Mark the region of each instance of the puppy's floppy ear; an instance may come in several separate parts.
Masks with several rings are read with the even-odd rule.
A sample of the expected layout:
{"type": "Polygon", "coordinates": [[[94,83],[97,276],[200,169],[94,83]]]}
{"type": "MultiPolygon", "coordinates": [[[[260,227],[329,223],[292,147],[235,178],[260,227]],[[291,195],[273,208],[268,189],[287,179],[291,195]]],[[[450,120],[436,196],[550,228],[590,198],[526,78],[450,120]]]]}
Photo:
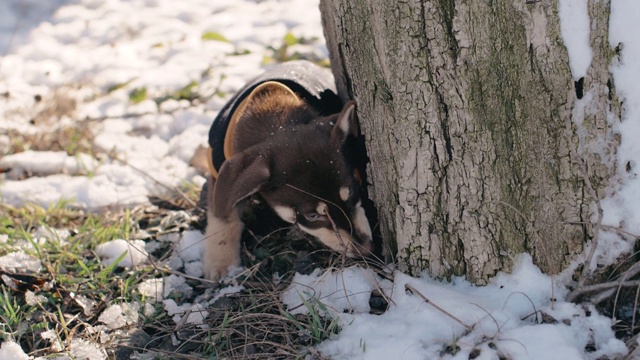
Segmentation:
{"type": "Polygon", "coordinates": [[[350,101],[345,104],[342,110],[338,115],[331,136],[332,140],[336,143],[341,144],[345,141],[348,135],[359,136],[358,125],[355,119],[355,109],[356,105],[355,101],[350,101]]]}
{"type": "Polygon", "coordinates": [[[228,219],[237,204],[244,199],[260,190],[261,187],[269,180],[270,176],[269,161],[266,155],[261,154],[257,151],[246,151],[237,154],[225,161],[219,172],[219,175],[214,188],[213,205],[213,213],[215,217],[223,219],[228,219]]]}

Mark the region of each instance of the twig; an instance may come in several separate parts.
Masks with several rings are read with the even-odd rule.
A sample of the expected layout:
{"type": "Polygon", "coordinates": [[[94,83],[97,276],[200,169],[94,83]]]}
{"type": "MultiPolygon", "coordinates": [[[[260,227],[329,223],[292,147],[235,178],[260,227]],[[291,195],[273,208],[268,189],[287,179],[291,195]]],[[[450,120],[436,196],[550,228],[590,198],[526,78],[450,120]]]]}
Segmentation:
{"type": "Polygon", "coordinates": [[[128,161],[124,160],[113,154],[108,154],[109,157],[120,162],[125,165],[129,166],[134,170],[147,177],[154,182],[170,191],[177,193],[181,197],[192,207],[196,207],[197,204],[192,200],[183,192],[179,189],[175,187],[172,187],[163,183],[156,179],[148,173],[141,169],[129,163],[128,161]]]}
{"type": "Polygon", "coordinates": [[[219,285],[219,281],[212,281],[201,277],[197,277],[186,274],[186,273],[171,269],[160,269],[161,273],[168,273],[181,276],[187,279],[196,281],[212,285],[212,286],[219,285]]]}
{"type": "Polygon", "coordinates": [[[503,305],[503,310],[505,309],[508,302],[512,296],[512,295],[519,294],[523,296],[528,300],[532,307],[534,315],[535,315],[535,322],[538,323],[538,317],[537,315],[538,311],[534,303],[530,297],[525,293],[521,291],[515,291],[511,293],[510,293],[503,305]]]}
{"type": "Polygon", "coordinates": [[[640,236],[634,234],[624,230],[617,227],[612,226],[608,225],[601,225],[602,229],[614,231],[622,234],[625,235],[633,237],[637,240],[639,240],[640,238],[640,236]]]}
{"type": "MultiPolygon", "coordinates": [[[[619,281],[617,282],[621,283],[634,276],[638,273],[638,268],[640,268],[636,262],[634,265],[633,265],[623,273],[619,281]]],[[[620,292],[622,288],[623,287],[619,286],[616,291],[616,293],[614,301],[612,313],[615,314],[619,296],[620,296],[620,292]]]]}
{"type": "Polygon", "coordinates": [[[634,302],[634,309],[632,319],[631,330],[632,332],[635,327],[636,321],[636,313],[638,306],[638,300],[640,293],[640,285],[636,290],[636,294],[634,302]]]}
{"type": "Polygon", "coordinates": [[[498,322],[494,316],[488,311],[483,307],[478,304],[474,303],[471,303],[471,304],[476,306],[486,313],[493,321],[495,324],[497,329],[495,334],[492,336],[491,336],[492,338],[496,335],[501,331],[501,328],[498,322]]]}
{"type": "Polygon", "coordinates": [[[568,294],[566,300],[570,302],[574,300],[578,297],[585,294],[607,290],[619,287],[631,287],[640,286],[640,280],[636,280],[632,281],[620,281],[610,282],[581,287],[574,290],[568,294]]]}
{"type": "Polygon", "coordinates": [[[623,358],[625,360],[629,360],[638,359],[640,356],[640,346],[638,346],[638,338],[640,337],[640,333],[635,335],[626,341],[626,343],[627,347],[631,350],[628,355],[623,358]]]}
{"type": "Polygon", "coordinates": [[[583,287],[589,274],[591,265],[598,243],[600,230],[602,226],[603,214],[603,210],[597,193],[592,184],[588,175],[586,160],[583,160],[581,168],[586,187],[589,194],[594,200],[596,204],[598,216],[595,227],[593,229],[592,245],[583,267],[582,273],[578,282],[578,288],[583,287]]]}
{"type": "Polygon", "coordinates": [[[599,293],[590,298],[590,302],[595,305],[599,304],[604,301],[612,297],[615,292],[616,294],[616,289],[612,288],[613,289],[606,290],[599,293]]]}
{"type": "MultiPolygon", "coordinates": [[[[626,270],[619,274],[613,277],[614,279],[627,278],[631,278],[640,273],[640,262],[637,262],[632,265],[626,270]]],[[[628,261],[635,258],[640,252],[634,252],[628,256],[622,261],[619,262],[612,271],[611,270],[612,275],[616,273],[618,269],[628,261]]],[[[606,280],[611,280],[612,276],[610,275],[606,280]]]]}
{"type": "Polygon", "coordinates": [[[434,303],[423,295],[410,284],[405,284],[405,289],[406,289],[417,295],[424,301],[448,317],[452,319],[463,326],[467,331],[471,331],[473,328],[472,326],[468,325],[453,315],[434,303]]]}
{"type": "MultiPolygon", "coordinates": [[[[555,283],[553,279],[555,277],[551,276],[550,275],[551,289],[551,309],[554,310],[554,307],[557,300],[556,301],[555,292],[555,283]]],[[[537,317],[536,318],[537,320],[537,317]]]]}

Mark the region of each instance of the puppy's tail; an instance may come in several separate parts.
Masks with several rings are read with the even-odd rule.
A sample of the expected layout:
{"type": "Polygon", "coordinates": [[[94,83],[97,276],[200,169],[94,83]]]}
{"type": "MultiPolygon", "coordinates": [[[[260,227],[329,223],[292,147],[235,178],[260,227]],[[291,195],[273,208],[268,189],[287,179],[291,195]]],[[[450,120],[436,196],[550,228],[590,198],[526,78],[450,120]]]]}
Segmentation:
{"type": "Polygon", "coordinates": [[[211,149],[207,146],[199,145],[197,149],[195,150],[194,154],[190,160],[190,165],[196,169],[199,174],[204,175],[210,172],[209,163],[211,149]]]}

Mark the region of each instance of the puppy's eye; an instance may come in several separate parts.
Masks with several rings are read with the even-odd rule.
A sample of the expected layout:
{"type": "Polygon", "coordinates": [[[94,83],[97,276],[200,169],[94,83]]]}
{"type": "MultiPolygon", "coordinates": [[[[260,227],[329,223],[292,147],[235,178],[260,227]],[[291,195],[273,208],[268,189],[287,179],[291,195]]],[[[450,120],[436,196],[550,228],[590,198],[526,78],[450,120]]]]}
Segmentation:
{"type": "Polygon", "coordinates": [[[305,219],[312,222],[317,221],[321,219],[321,215],[316,212],[311,212],[304,215],[305,219]]]}

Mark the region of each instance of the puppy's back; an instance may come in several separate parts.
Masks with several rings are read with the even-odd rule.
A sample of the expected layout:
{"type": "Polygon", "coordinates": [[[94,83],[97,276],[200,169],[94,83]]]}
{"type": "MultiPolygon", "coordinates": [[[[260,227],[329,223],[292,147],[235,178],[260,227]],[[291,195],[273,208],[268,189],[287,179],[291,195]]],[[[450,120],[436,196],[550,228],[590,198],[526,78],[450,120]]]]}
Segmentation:
{"type": "Polygon", "coordinates": [[[232,152],[237,153],[257,144],[269,141],[280,132],[285,132],[295,131],[295,126],[306,124],[319,116],[316,112],[294,93],[281,84],[275,83],[270,83],[251,94],[240,106],[232,136],[232,152]]]}

